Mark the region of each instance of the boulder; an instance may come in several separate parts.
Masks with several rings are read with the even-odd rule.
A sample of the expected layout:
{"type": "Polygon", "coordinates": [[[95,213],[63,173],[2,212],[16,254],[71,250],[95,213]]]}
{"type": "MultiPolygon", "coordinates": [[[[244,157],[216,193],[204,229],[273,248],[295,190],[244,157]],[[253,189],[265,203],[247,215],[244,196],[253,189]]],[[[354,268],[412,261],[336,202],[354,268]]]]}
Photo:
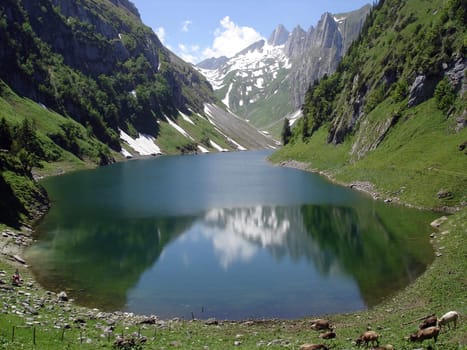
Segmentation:
{"type": "Polygon", "coordinates": [[[147,324],[152,325],[156,324],[157,320],[157,317],[153,316],[147,318],[145,318],[140,321],[139,324],[147,324]]]}
{"type": "Polygon", "coordinates": [[[39,313],[35,308],[31,306],[26,304],[27,305],[23,305],[25,310],[25,312],[26,312],[32,315],[38,315],[39,313]]]}
{"type": "Polygon", "coordinates": [[[445,216],[443,216],[437,219],[432,222],[431,223],[430,225],[435,228],[439,228],[448,218],[445,216]]]}
{"type": "Polygon", "coordinates": [[[428,78],[424,75],[420,75],[416,77],[416,78],[410,89],[408,104],[409,108],[417,105],[427,100],[433,96],[436,87],[437,81],[428,78]]]}
{"type": "Polygon", "coordinates": [[[448,198],[452,197],[452,193],[450,191],[443,189],[441,189],[437,194],[438,199],[441,199],[448,198]]]}
{"type": "Polygon", "coordinates": [[[445,75],[448,77],[452,87],[458,92],[459,92],[461,96],[465,93],[466,86],[465,85],[465,73],[467,66],[467,58],[459,58],[450,69],[445,69],[445,75]]]}
{"type": "Polygon", "coordinates": [[[68,301],[68,297],[66,292],[64,291],[60,291],[62,292],[58,293],[57,297],[59,301],[68,301]]]}
{"type": "Polygon", "coordinates": [[[26,264],[25,260],[21,257],[17,255],[13,255],[13,258],[18,262],[22,264],[26,264]]]}
{"type": "Polygon", "coordinates": [[[210,318],[204,322],[206,323],[204,324],[209,325],[218,325],[218,323],[217,319],[213,318],[210,318]]]}

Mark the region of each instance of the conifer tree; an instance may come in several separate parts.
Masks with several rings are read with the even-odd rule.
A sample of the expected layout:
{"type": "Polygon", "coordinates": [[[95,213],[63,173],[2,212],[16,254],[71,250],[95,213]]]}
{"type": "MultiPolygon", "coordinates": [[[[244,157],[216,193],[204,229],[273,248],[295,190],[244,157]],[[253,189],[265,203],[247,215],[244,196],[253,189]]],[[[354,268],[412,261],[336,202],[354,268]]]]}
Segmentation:
{"type": "Polygon", "coordinates": [[[11,132],[11,130],[4,117],[0,121],[0,149],[9,150],[11,149],[12,142],[13,140],[11,132]]]}
{"type": "Polygon", "coordinates": [[[284,146],[288,144],[292,135],[289,120],[286,118],[285,118],[282,132],[281,137],[282,135],[282,142],[284,146]]]}

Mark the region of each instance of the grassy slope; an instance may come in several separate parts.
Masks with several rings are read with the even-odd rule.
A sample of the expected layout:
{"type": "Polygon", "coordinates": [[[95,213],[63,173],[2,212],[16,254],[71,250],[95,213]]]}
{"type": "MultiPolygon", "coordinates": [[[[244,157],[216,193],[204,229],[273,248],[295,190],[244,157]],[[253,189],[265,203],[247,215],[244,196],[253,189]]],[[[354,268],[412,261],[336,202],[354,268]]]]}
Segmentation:
{"type": "Polygon", "coordinates": [[[88,168],[92,166],[92,161],[96,161],[97,156],[96,151],[98,141],[89,137],[79,140],[79,144],[85,157],[83,161],[71,153],[60,148],[54,143],[50,139],[47,135],[62,131],[61,126],[66,123],[74,124],[84,135],[88,135],[86,129],[80,124],[69,118],[67,118],[29,99],[18,96],[8,87],[1,82],[2,90],[0,96],[0,118],[5,118],[7,122],[13,125],[20,125],[23,120],[27,119],[33,122],[36,128],[37,135],[41,141],[45,146],[47,152],[58,153],[60,157],[56,163],[50,164],[43,162],[44,169],[37,169],[38,173],[54,173],[59,168],[65,171],[69,169],[73,169],[88,168]]]}
{"type": "MultiPolygon", "coordinates": [[[[43,161],[41,163],[42,167],[34,170],[35,175],[42,176],[48,174],[59,174],[72,169],[88,168],[94,166],[98,158],[97,151],[99,144],[97,140],[85,136],[77,141],[82,151],[83,159],[80,159],[71,153],[57,146],[47,135],[62,132],[61,125],[66,124],[74,125],[83,135],[87,135],[86,129],[81,125],[50,110],[28,99],[19,97],[10,90],[4,83],[0,81],[0,119],[4,118],[11,127],[19,126],[26,119],[32,122],[38,139],[44,152],[47,156],[56,160],[53,164],[43,161]]],[[[0,169],[0,175],[11,189],[13,198],[2,194],[1,200],[17,202],[7,220],[11,225],[19,226],[23,223],[30,223],[35,219],[31,216],[37,215],[36,208],[37,201],[41,198],[40,189],[30,178],[17,173],[11,169],[0,169]]],[[[13,208],[13,204],[9,202],[10,207],[13,208]]],[[[8,158],[8,153],[4,156],[8,158]]]]}
{"type": "Polygon", "coordinates": [[[467,168],[466,155],[457,148],[467,137],[467,128],[456,134],[452,130],[452,121],[445,118],[434,106],[432,99],[406,112],[407,120],[399,122],[390,132],[376,150],[370,152],[359,161],[354,161],[350,154],[354,138],[349,138],[343,144],[336,146],[326,143],[327,129],[322,127],[307,143],[299,143],[285,147],[270,157],[273,162],[290,159],[310,163],[311,168],[321,170],[338,182],[348,183],[359,180],[372,182],[382,196],[390,198],[398,197],[401,201],[426,208],[435,208],[445,206],[457,206],[466,201],[467,195],[467,168]],[[441,189],[448,190],[454,195],[450,198],[438,199],[437,194],[441,189]]]}

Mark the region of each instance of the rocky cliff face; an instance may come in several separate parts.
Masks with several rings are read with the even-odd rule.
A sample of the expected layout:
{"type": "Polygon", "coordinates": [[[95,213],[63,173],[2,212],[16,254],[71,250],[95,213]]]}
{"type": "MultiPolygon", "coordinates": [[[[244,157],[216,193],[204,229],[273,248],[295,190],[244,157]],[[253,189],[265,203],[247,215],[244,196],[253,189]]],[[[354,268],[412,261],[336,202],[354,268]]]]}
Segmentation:
{"type": "MultiPolygon", "coordinates": [[[[285,43],[284,51],[287,57],[291,58],[298,57],[302,54],[305,48],[307,36],[307,32],[299,26],[293,29],[293,30],[288,38],[285,43]]],[[[312,26],[309,31],[312,32],[312,26]]]]}
{"type": "Polygon", "coordinates": [[[88,75],[96,77],[102,74],[110,74],[115,71],[118,64],[126,61],[133,55],[142,54],[156,68],[158,64],[157,52],[163,47],[155,35],[148,32],[141,38],[146,40],[148,46],[136,45],[132,48],[126,46],[123,40],[122,35],[129,35],[133,27],[130,22],[126,23],[116,15],[121,10],[130,15],[135,23],[139,23],[139,15],[136,9],[128,6],[130,2],[115,0],[109,3],[97,3],[95,8],[84,6],[78,2],[67,0],[55,0],[42,4],[38,1],[26,0],[23,4],[33,29],[37,36],[51,47],[54,52],[63,56],[64,63],[88,75]],[[112,6],[115,13],[111,14],[109,10],[112,6]]]}
{"type": "Polygon", "coordinates": [[[341,58],[344,54],[343,45],[343,40],[351,40],[355,39],[358,32],[352,34],[352,39],[344,38],[334,17],[329,13],[323,14],[315,29],[312,26],[309,31],[302,36],[302,45],[292,53],[292,70],[290,76],[291,82],[290,86],[291,88],[290,93],[294,108],[297,109],[303,104],[304,92],[313,81],[320,78],[326,74],[330,74],[334,72],[341,58]]]}
{"type": "Polygon", "coordinates": [[[280,24],[272,33],[267,41],[261,40],[242,51],[232,58],[219,65],[211,65],[212,59],[202,62],[198,66],[208,78],[216,91],[216,94],[231,110],[249,120],[257,127],[272,131],[282,117],[299,109],[303,103],[305,93],[311,83],[327,74],[333,73],[347,48],[358,36],[365,19],[371,8],[369,5],[351,13],[336,15],[325,13],[315,27],[311,26],[307,31],[298,26],[290,32],[280,24]]]}

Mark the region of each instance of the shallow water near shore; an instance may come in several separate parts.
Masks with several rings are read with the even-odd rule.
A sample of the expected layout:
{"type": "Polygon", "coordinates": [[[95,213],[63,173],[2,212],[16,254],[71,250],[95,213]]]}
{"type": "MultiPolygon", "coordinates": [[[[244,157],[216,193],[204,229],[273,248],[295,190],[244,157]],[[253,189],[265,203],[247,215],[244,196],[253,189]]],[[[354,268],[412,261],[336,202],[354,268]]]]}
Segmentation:
{"type": "Polygon", "coordinates": [[[52,208],[37,228],[38,242],[28,249],[27,256],[37,279],[45,288],[56,291],[64,290],[80,304],[108,311],[121,310],[164,317],[207,318],[237,319],[267,317],[296,318],[311,315],[359,310],[375,304],[413,281],[434,258],[429,239],[429,222],[436,216],[432,213],[376,202],[362,194],[344,187],[333,185],[317,175],[294,169],[271,166],[266,159],[270,152],[262,151],[191,156],[179,156],[130,161],[90,171],[84,171],[46,179],[42,182],[53,202],[52,208]]]}

